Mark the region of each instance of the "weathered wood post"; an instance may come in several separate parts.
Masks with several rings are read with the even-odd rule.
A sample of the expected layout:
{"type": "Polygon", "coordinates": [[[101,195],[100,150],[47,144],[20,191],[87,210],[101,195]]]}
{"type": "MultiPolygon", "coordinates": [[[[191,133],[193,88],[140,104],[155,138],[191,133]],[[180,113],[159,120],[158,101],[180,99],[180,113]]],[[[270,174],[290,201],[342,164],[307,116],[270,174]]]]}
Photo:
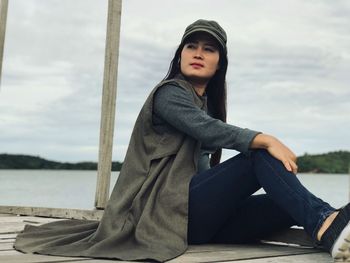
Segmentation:
{"type": "Polygon", "coordinates": [[[100,131],[99,154],[98,168],[97,183],[95,201],[95,207],[102,210],[105,206],[109,197],[110,178],[112,165],[112,159],[113,137],[114,129],[115,111],[117,84],[117,77],[118,63],[119,47],[120,25],[122,0],[109,0],[108,5],[107,31],[106,38],[105,60],[104,69],[103,89],[100,131]]]}
{"type": "Polygon", "coordinates": [[[4,49],[5,39],[6,26],[7,16],[8,4],[8,0],[0,0],[0,88],[1,86],[2,67],[4,49]]]}

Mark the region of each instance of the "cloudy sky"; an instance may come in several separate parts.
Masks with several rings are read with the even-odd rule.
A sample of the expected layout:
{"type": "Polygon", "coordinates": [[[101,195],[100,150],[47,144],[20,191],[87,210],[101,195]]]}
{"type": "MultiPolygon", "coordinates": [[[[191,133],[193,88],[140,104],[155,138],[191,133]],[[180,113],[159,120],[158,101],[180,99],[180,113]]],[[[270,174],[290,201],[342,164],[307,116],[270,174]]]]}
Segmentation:
{"type": "MultiPolygon", "coordinates": [[[[298,155],[350,149],[350,73],[350,1],[303,0],[234,0],[190,0],[153,0],[145,1],[123,0],[122,14],[117,103],[113,159],[122,161],[124,157],[135,119],[148,93],[166,74],[170,61],[186,26],[199,18],[218,20],[228,33],[229,67],[227,76],[228,88],[228,121],[236,126],[246,127],[274,135],[286,144],[298,155]]],[[[97,161],[107,10],[107,0],[16,0],[9,3],[7,26],[0,97],[0,153],[16,153],[29,154],[60,161],[97,161]]],[[[228,150],[224,152],[224,160],[238,152],[228,150]]]]}

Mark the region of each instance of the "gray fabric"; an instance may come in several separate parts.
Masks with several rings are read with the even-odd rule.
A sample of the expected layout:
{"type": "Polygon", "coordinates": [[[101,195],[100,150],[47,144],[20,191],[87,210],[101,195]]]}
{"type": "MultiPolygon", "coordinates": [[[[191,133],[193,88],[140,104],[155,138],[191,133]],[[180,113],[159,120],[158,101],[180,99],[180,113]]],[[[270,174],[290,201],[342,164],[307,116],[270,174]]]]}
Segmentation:
{"type": "MultiPolygon", "coordinates": [[[[122,169],[100,223],[92,221],[66,220],[47,224],[40,226],[26,226],[24,232],[18,235],[15,244],[16,249],[26,252],[36,252],[42,254],[69,256],[79,256],[105,258],[116,258],[124,260],[151,259],[163,261],[173,258],[183,253],[187,248],[188,189],[191,178],[197,171],[197,160],[201,145],[199,141],[170,126],[159,129],[152,122],[153,97],[155,92],[164,83],[160,83],[151,93],[141,110],[134,127],[122,169]]],[[[183,89],[188,91],[192,102],[200,108],[205,106],[197,96],[188,82],[177,78],[174,82],[183,89]]]]}
{"type": "MultiPolygon", "coordinates": [[[[193,137],[170,125],[162,125],[153,119],[153,103],[154,95],[158,88],[168,83],[173,83],[185,92],[190,98],[187,102],[187,111],[192,111],[189,104],[193,104],[205,114],[206,104],[199,98],[190,84],[182,79],[176,79],[169,81],[163,82],[153,89],[142,108],[134,127],[122,169],[117,182],[113,190],[101,221],[65,220],[37,226],[26,226],[23,232],[18,235],[15,244],[16,249],[25,252],[35,252],[41,254],[64,256],[76,256],[102,258],[115,258],[125,260],[142,260],[153,259],[159,261],[169,260],[183,253],[187,248],[188,190],[190,180],[197,170],[197,162],[201,147],[201,140],[209,146],[221,146],[217,139],[213,145],[211,141],[215,136],[208,135],[202,136],[195,132],[193,137]]],[[[207,125],[215,125],[216,120],[210,120],[205,126],[203,121],[197,128],[203,128],[207,125]]],[[[234,144],[241,149],[245,149],[245,143],[234,144]]],[[[205,118],[201,115],[200,119],[205,118]]]]}
{"type": "Polygon", "coordinates": [[[159,125],[169,124],[177,129],[194,138],[202,143],[202,148],[198,163],[198,173],[209,168],[209,156],[205,153],[213,153],[218,148],[234,149],[244,153],[248,153],[250,144],[254,138],[259,132],[244,128],[239,127],[225,123],[220,120],[213,118],[207,114],[207,96],[199,96],[205,106],[202,110],[194,104],[189,90],[185,90],[178,86],[170,84],[168,84],[161,87],[156,93],[154,99],[154,106],[153,110],[155,114],[154,121],[159,125]]]}

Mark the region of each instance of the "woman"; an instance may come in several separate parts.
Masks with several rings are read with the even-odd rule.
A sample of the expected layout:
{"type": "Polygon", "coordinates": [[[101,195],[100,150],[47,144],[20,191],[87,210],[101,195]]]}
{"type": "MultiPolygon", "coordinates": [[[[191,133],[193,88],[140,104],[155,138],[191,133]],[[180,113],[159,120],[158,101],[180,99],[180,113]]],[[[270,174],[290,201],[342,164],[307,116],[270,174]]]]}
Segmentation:
{"type": "Polygon", "coordinates": [[[250,242],[295,224],[301,225],[316,243],[320,243],[336,258],[347,258],[349,254],[350,221],[350,204],[337,211],[303,187],[294,175],[297,171],[296,155],[277,139],[267,134],[226,124],[226,99],[225,80],[227,65],[226,32],[214,21],[198,20],[186,28],[184,35],[172,61],[166,78],[155,87],[147,99],[136,121],[122,169],[101,222],[70,220],[47,224],[40,227],[28,227],[18,236],[15,246],[21,251],[57,255],[114,258],[129,260],[151,259],[163,261],[176,257],[185,251],[188,244],[250,242]],[[236,149],[240,154],[220,164],[221,148],[236,149]],[[267,192],[263,195],[251,195],[261,187],[267,192]]]}

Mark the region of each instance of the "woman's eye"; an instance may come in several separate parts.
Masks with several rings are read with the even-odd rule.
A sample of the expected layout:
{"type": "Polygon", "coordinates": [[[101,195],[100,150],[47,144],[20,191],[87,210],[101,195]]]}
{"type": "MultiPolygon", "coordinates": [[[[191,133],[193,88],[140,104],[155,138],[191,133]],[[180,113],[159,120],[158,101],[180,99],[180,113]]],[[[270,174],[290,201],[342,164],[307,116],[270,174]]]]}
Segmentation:
{"type": "Polygon", "coordinates": [[[215,52],[215,49],[212,47],[205,47],[205,50],[211,52],[215,52]]]}
{"type": "Polygon", "coordinates": [[[195,47],[195,45],[193,44],[187,44],[187,48],[192,49],[196,48],[195,47]]]}

